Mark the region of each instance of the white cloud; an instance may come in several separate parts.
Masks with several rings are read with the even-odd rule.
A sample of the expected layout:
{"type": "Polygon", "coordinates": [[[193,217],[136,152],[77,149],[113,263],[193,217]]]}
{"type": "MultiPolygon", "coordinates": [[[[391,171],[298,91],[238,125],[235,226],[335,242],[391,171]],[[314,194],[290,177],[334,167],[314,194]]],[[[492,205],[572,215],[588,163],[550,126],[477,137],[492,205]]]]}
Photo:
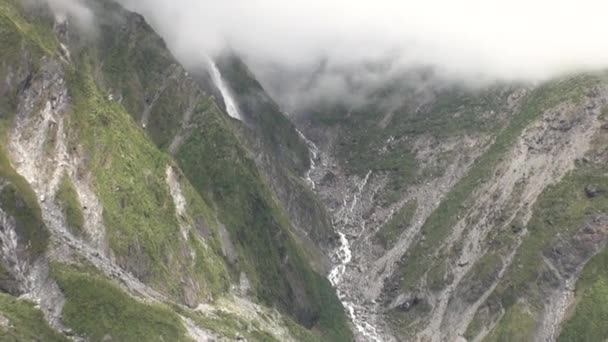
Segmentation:
{"type": "Polygon", "coordinates": [[[61,22],[65,21],[69,17],[76,21],[75,24],[81,28],[87,30],[93,29],[94,15],[90,8],[85,4],[84,0],[25,0],[26,3],[35,4],[40,2],[44,3],[46,2],[55,15],[57,21],[61,22]]]}
{"type": "MultiPolygon", "coordinates": [[[[356,98],[359,94],[352,94],[350,77],[358,84],[379,84],[398,69],[421,65],[433,67],[442,78],[471,81],[504,80],[538,81],[572,72],[608,68],[608,23],[605,19],[608,8],[608,2],[597,0],[375,0],[117,0],[130,9],[141,13],[164,38],[173,52],[184,64],[200,66],[208,56],[229,48],[242,54],[260,79],[284,105],[295,107],[311,98],[330,95],[356,98]],[[381,70],[363,70],[364,63],[377,60],[390,61],[390,66],[381,70]]],[[[97,0],[45,0],[61,15],[71,14],[85,24],[94,21],[84,3],[97,0]]]]}
{"type": "Polygon", "coordinates": [[[436,66],[450,73],[477,74],[482,73],[492,77],[509,78],[544,78],[563,72],[581,69],[602,68],[608,65],[608,45],[604,42],[608,34],[608,23],[605,19],[608,8],[606,1],[582,0],[514,0],[504,1],[482,0],[428,0],[422,1],[400,0],[181,0],[122,0],[127,6],[145,15],[167,40],[179,56],[187,60],[203,51],[216,51],[229,45],[254,57],[290,65],[303,65],[326,55],[335,60],[357,60],[399,51],[405,63],[417,62],[436,66]]]}

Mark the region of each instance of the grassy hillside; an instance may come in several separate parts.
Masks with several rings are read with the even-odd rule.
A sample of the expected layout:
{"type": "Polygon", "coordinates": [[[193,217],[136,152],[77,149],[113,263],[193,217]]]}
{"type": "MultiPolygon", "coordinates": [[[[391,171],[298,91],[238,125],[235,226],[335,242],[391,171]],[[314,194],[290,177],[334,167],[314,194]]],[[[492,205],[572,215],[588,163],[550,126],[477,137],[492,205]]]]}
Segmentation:
{"type": "MultiPolygon", "coordinates": [[[[93,188],[103,207],[103,222],[113,260],[141,280],[181,303],[195,304],[210,302],[227,295],[231,285],[238,283],[241,273],[250,280],[252,298],[292,316],[294,320],[330,340],[346,341],[352,338],[343,309],[328,281],[314,271],[292,232],[291,223],[235,133],[235,129],[210,96],[205,95],[173,58],[162,41],[140,16],[127,12],[111,1],[88,2],[101,26],[95,39],[71,27],[67,34],[70,57],[61,51],[48,11],[38,7],[35,16],[13,0],[1,0],[0,5],[0,44],[12,49],[2,49],[1,77],[5,77],[23,64],[34,78],[41,58],[62,60],[57,72],[63,72],[67,83],[70,107],[65,118],[69,155],[80,159],[79,174],[90,174],[93,188]],[[178,214],[167,179],[167,167],[174,167],[186,203],[185,214],[178,214]],[[182,143],[177,145],[174,158],[166,151],[179,134],[182,143]],[[232,241],[221,241],[218,230],[224,224],[232,241]],[[235,245],[236,259],[226,251],[226,244],[235,245]]],[[[63,319],[79,333],[98,341],[109,331],[113,338],[128,340],[139,334],[173,340],[184,334],[169,310],[144,307],[110,283],[90,272],[65,265],[55,265],[53,274],[67,299],[63,319]],[[103,317],[88,317],[85,312],[94,306],[103,308],[103,317]]],[[[13,172],[9,160],[2,155],[0,174],[10,183],[2,189],[2,208],[17,219],[19,230],[34,255],[44,254],[48,237],[35,196],[25,181],[13,172]]],[[[65,216],[70,229],[85,240],[83,214],[74,183],[66,176],[62,180],[54,200],[65,216]]],[[[20,85],[0,89],[3,96],[0,110],[13,114],[20,85]]],[[[299,171],[309,162],[306,147],[295,134],[295,140],[286,143],[299,146],[297,156],[287,156],[299,171]]],[[[9,115],[3,127],[12,127],[9,115]]]]}

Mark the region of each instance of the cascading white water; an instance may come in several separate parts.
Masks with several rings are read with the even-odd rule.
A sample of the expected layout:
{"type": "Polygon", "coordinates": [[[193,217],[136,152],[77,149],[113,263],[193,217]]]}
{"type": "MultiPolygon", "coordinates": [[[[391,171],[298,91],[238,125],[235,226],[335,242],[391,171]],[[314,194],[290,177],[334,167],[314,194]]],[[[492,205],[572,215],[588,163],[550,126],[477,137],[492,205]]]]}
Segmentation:
{"type": "Polygon", "coordinates": [[[345,234],[341,232],[338,232],[340,239],[340,246],[336,252],[335,256],[339,263],[333,268],[328,277],[328,278],[332,285],[336,288],[338,296],[341,301],[358,333],[367,341],[378,342],[382,342],[383,341],[378,332],[377,329],[358,314],[361,308],[351,301],[341,289],[342,276],[345,274],[346,268],[352,259],[352,253],[349,242],[345,234]]]}
{"type": "MultiPolygon", "coordinates": [[[[353,259],[353,255],[350,242],[344,229],[348,224],[354,222],[355,209],[359,203],[362,194],[370,179],[372,172],[370,171],[356,185],[354,194],[349,198],[345,197],[341,208],[336,217],[341,224],[334,227],[339,237],[339,246],[335,251],[333,257],[335,264],[333,268],[328,275],[328,279],[336,290],[338,296],[358,334],[358,340],[376,342],[382,342],[385,340],[381,332],[374,326],[374,322],[365,314],[366,308],[357,303],[350,296],[343,279],[349,266],[353,259]]],[[[314,191],[317,186],[312,176],[316,175],[315,170],[320,166],[326,166],[321,159],[321,152],[316,145],[305,136],[301,131],[297,130],[298,134],[306,143],[310,151],[311,155],[310,167],[305,176],[305,177],[314,191]]],[[[364,225],[360,227],[364,230],[364,225]]]]}
{"type": "MultiPolygon", "coordinates": [[[[339,236],[339,245],[334,253],[333,258],[335,265],[328,275],[328,279],[336,290],[338,296],[359,336],[362,341],[380,342],[384,341],[381,334],[365,314],[361,314],[365,311],[365,308],[355,302],[350,297],[343,281],[344,276],[353,258],[350,242],[343,228],[347,225],[346,222],[353,222],[355,210],[360,200],[362,194],[370,179],[372,173],[370,170],[364,178],[359,181],[355,188],[355,192],[352,197],[343,199],[343,204],[336,217],[341,224],[334,227],[339,236]]],[[[305,176],[305,177],[314,191],[317,185],[312,177],[316,174],[315,170],[320,166],[326,166],[321,158],[322,153],[315,144],[306,137],[301,131],[297,130],[301,138],[306,142],[311,154],[310,167],[305,176]]]]}
{"type": "Polygon", "coordinates": [[[344,274],[346,267],[352,259],[352,254],[349,242],[344,233],[338,232],[340,239],[340,245],[338,249],[335,254],[336,258],[340,263],[330,271],[328,278],[334,287],[336,287],[340,284],[342,275],[344,274]]]}
{"type": "Polygon", "coordinates": [[[222,96],[228,115],[233,118],[242,121],[242,119],[237,103],[232,95],[231,91],[226,83],[223,78],[219,69],[214,61],[210,57],[208,60],[210,74],[213,82],[220,92],[222,96]]]}
{"type": "MultiPolygon", "coordinates": [[[[334,255],[335,260],[339,263],[331,270],[328,278],[337,291],[339,297],[357,331],[365,341],[379,342],[383,341],[377,329],[364,318],[360,314],[362,308],[349,299],[343,290],[342,281],[348,265],[352,260],[352,253],[349,240],[343,232],[338,231],[340,238],[340,244],[334,255]]],[[[342,209],[339,214],[343,222],[352,222],[353,218],[352,215],[364,189],[367,185],[372,172],[370,170],[360,183],[356,187],[357,190],[353,196],[349,206],[345,197],[342,209]]]]}
{"type": "Polygon", "coordinates": [[[305,176],[307,181],[311,186],[313,190],[316,188],[316,182],[312,179],[311,175],[313,171],[317,168],[317,162],[320,155],[320,151],[317,146],[304,135],[300,130],[296,129],[297,132],[307,145],[311,154],[310,166],[305,176]]]}

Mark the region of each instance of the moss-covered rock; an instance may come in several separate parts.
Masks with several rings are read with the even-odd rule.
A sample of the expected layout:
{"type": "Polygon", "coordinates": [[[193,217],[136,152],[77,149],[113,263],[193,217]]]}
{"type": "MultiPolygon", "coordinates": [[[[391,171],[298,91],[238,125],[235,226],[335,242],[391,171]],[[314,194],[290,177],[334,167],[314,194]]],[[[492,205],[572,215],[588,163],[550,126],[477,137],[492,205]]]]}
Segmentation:
{"type": "Polygon", "coordinates": [[[62,210],[66,220],[68,227],[74,234],[82,236],[85,233],[84,228],[84,217],[81,205],[79,201],[77,192],[68,176],[64,175],[59,184],[55,199],[62,210]]]}

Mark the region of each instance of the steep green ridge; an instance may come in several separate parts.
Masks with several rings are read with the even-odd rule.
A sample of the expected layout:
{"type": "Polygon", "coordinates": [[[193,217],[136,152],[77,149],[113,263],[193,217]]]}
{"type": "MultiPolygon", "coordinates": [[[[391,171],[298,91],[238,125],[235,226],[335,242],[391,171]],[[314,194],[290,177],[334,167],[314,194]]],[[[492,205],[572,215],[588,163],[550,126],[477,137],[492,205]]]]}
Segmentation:
{"type": "MultiPolygon", "coordinates": [[[[487,339],[491,341],[520,336],[520,340],[529,340],[533,338],[538,322],[536,320],[543,311],[545,297],[557,286],[555,276],[545,263],[547,259],[560,264],[560,272],[567,272],[564,277],[573,276],[574,265],[594,253],[595,246],[592,240],[585,242],[585,234],[603,234],[592,229],[588,233],[585,222],[605,214],[608,210],[606,198],[602,191],[608,186],[605,167],[601,161],[593,162],[600,153],[597,148],[605,149],[605,140],[600,137],[595,140],[596,147],[589,155],[591,162],[580,162],[575,169],[557,184],[546,188],[533,207],[533,216],[526,227],[518,227],[514,226],[498,231],[489,238],[496,253],[503,253],[514,246],[516,234],[526,228],[528,233],[522,237],[523,241],[519,247],[511,265],[482,309],[477,312],[473,321],[468,328],[466,336],[471,339],[478,335],[481,326],[496,318],[502,310],[507,311],[487,339]],[[590,197],[585,189],[590,185],[599,189],[598,195],[590,197]],[[566,253],[562,257],[559,253],[566,253]]],[[[577,286],[577,296],[584,299],[576,305],[576,318],[565,325],[562,338],[588,336],[582,340],[598,340],[606,338],[606,330],[592,328],[601,325],[601,308],[588,302],[593,296],[596,304],[600,303],[598,296],[604,276],[597,267],[603,263],[602,258],[604,251],[586,266],[582,277],[577,286]],[[588,291],[578,289],[588,287],[593,289],[588,291]],[[594,310],[600,310],[595,312],[596,316],[589,315],[594,310]]],[[[551,92],[545,93],[546,105],[540,108],[549,109],[558,101],[575,101],[603,79],[583,76],[550,86],[551,92]]],[[[497,272],[499,263],[489,267],[490,272],[497,272]]]]}
{"type": "MultiPolygon", "coordinates": [[[[195,305],[225,296],[231,284],[238,281],[239,272],[244,271],[253,282],[253,293],[265,304],[278,307],[318,332],[313,333],[295,324],[289,328],[305,338],[316,339],[319,330],[326,339],[339,341],[351,338],[343,310],[327,280],[313,272],[290,231],[290,224],[234,133],[230,124],[211,98],[201,94],[166,50],[162,42],[139,16],[125,14],[109,2],[101,2],[93,7],[107,14],[117,11],[113,19],[133,29],[112,29],[135,34],[127,39],[151,47],[120,50],[123,36],[112,37],[104,30],[98,46],[92,46],[89,38],[68,30],[67,35],[76,48],[71,50],[70,63],[64,64],[71,105],[66,121],[69,154],[83,160],[78,173],[91,172],[94,189],[103,206],[103,218],[109,245],[116,261],[140,279],[179,302],[195,305]],[[215,195],[227,182],[219,177],[212,189],[203,189],[199,177],[207,177],[194,168],[183,174],[170,156],[157,147],[166,148],[177,133],[182,116],[190,107],[197,134],[194,140],[186,133],[186,143],[178,151],[178,156],[186,156],[190,147],[198,148],[227,143],[226,149],[235,149],[235,158],[216,163],[217,154],[205,149],[201,159],[227,170],[234,169],[247,176],[235,191],[247,191],[237,203],[243,207],[250,205],[251,209],[244,214],[228,200],[217,201],[215,195]],[[238,264],[227,264],[218,232],[218,217],[225,224],[238,250],[238,264]],[[167,167],[173,168],[187,204],[185,213],[178,216],[167,181],[167,167]],[[202,142],[196,141],[210,132],[217,133],[215,141],[202,142]],[[163,71],[168,65],[177,72],[168,81],[163,71]],[[142,130],[140,121],[147,110],[149,119],[146,131],[142,130]],[[189,227],[187,238],[183,239],[180,227],[189,227]],[[204,125],[219,119],[220,126],[204,125]],[[151,58],[157,62],[143,66],[151,58]],[[153,101],[148,100],[157,93],[161,94],[153,101]],[[184,88],[195,89],[182,94],[184,88]],[[283,298],[274,297],[280,291],[283,298]]],[[[152,306],[139,302],[94,270],[70,264],[53,264],[52,276],[58,283],[66,299],[61,321],[76,333],[92,340],[102,340],[108,336],[117,340],[183,340],[185,329],[172,308],[152,306]]],[[[8,212],[14,208],[27,225],[41,230],[32,232],[28,246],[39,254],[44,252],[48,235],[44,229],[36,197],[25,180],[15,174],[7,158],[3,158],[2,173],[23,190],[15,191],[11,183],[3,187],[2,208],[8,212]]],[[[55,201],[63,211],[71,228],[77,233],[83,229],[83,215],[74,186],[68,177],[63,177],[55,201]]],[[[252,340],[271,340],[269,333],[255,330],[244,334],[252,340]]],[[[41,30],[57,44],[51,29],[52,21],[41,20],[41,30]]],[[[15,37],[21,39],[27,33],[19,28],[30,19],[14,24],[11,17],[9,30],[19,30],[15,37]]],[[[20,57],[2,59],[9,65],[2,69],[4,76],[14,64],[29,60],[20,57]]],[[[214,325],[221,330],[230,326],[230,319],[217,322],[202,322],[201,326],[214,325]]],[[[248,331],[248,322],[242,321],[231,329],[237,334],[248,331]]],[[[35,57],[60,58],[41,48],[35,57]]],[[[2,106],[14,112],[13,97],[2,106]]],[[[22,50],[26,55],[35,49],[23,43],[22,50]]],[[[196,164],[185,157],[178,163],[192,166],[196,164]]],[[[35,64],[26,71],[37,78],[35,64]]],[[[20,89],[14,85],[7,90],[13,95],[20,89]]]]}
{"type": "MultiPolygon", "coordinates": [[[[323,273],[328,261],[324,255],[334,248],[335,233],[328,214],[302,177],[309,167],[311,158],[307,144],[286,115],[266,92],[242,60],[234,53],[218,56],[218,67],[226,84],[230,86],[245,123],[230,121],[237,128],[236,133],[241,139],[243,147],[252,155],[256,156],[254,160],[262,177],[274,193],[296,230],[298,240],[315,268],[323,273]]],[[[199,82],[204,87],[205,83],[199,82]]]]}
{"type": "Polygon", "coordinates": [[[467,207],[462,205],[470,200],[471,195],[475,189],[489,179],[501,157],[519,136],[525,127],[538,117],[541,113],[562,101],[570,99],[576,100],[589,87],[597,83],[598,79],[587,76],[581,76],[574,79],[564,80],[548,84],[535,90],[528,97],[517,114],[510,120],[508,125],[498,133],[494,142],[487,152],[478,159],[464,178],[458,182],[424,224],[422,231],[426,239],[423,244],[418,243],[406,253],[407,262],[393,278],[402,278],[401,287],[412,289],[425,273],[435,265],[440,264],[447,255],[443,253],[437,253],[438,259],[427,258],[427,254],[434,254],[432,250],[436,248],[449,233],[449,229],[455,221],[459,214],[467,207]]]}
{"type": "Polygon", "coordinates": [[[7,131],[11,125],[16,111],[16,104],[15,100],[17,93],[16,84],[9,84],[17,81],[30,70],[36,70],[38,60],[44,53],[53,55],[57,46],[56,40],[51,38],[40,22],[27,20],[18,8],[18,2],[5,0],[0,2],[0,46],[7,47],[0,49],[0,78],[7,80],[0,87],[0,140],[2,144],[0,148],[0,180],[3,186],[0,190],[0,208],[16,220],[16,229],[23,245],[27,246],[29,254],[33,257],[39,256],[45,251],[49,236],[42,220],[41,213],[36,196],[25,179],[16,173],[8,157],[6,149],[7,131]],[[8,74],[12,74],[11,78],[7,78],[8,74]]]}
{"type": "MultiPolygon", "coordinates": [[[[94,42],[98,47],[97,51],[101,69],[105,77],[102,84],[106,86],[109,93],[120,95],[125,108],[136,120],[140,119],[146,105],[150,104],[154,97],[156,88],[162,83],[164,78],[169,76],[172,70],[168,66],[175,63],[164,42],[152,29],[141,16],[127,11],[115,2],[108,0],[101,1],[87,1],[87,5],[93,8],[98,20],[100,36],[94,42]]],[[[165,124],[179,125],[179,120],[167,120],[165,124]]],[[[175,113],[165,113],[171,115],[175,113]]]]}
{"type": "Polygon", "coordinates": [[[33,16],[26,17],[18,0],[3,0],[0,4],[0,44],[4,47],[1,54],[2,58],[3,69],[9,65],[15,65],[22,57],[27,56],[30,63],[38,63],[37,59],[43,54],[52,56],[57,54],[58,48],[57,41],[52,33],[47,27],[53,23],[48,18],[33,16]]]}
{"type": "Polygon", "coordinates": [[[218,67],[221,71],[223,77],[230,86],[235,94],[247,127],[251,129],[253,137],[283,165],[300,175],[308,169],[310,160],[308,148],[305,143],[296,132],[294,126],[280,110],[279,106],[267,95],[261,85],[252,74],[244,63],[234,53],[218,58],[218,67]]]}
{"type": "MultiPolygon", "coordinates": [[[[608,336],[608,329],[605,323],[608,319],[608,312],[607,308],[608,302],[608,283],[605,275],[598,275],[594,281],[586,288],[578,290],[582,292],[579,296],[580,302],[578,303],[571,319],[565,323],[563,330],[558,341],[594,341],[605,340],[608,336]]],[[[603,266],[605,267],[606,263],[606,258],[604,254],[603,266]]],[[[583,278],[583,282],[589,281],[583,278]]]]}
{"type": "MultiPolygon", "coordinates": [[[[608,179],[605,168],[596,166],[579,167],[559,183],[545,190],[534,206],[534,214],[527,226],[529,233],[519,248],[512,265],[492,296],[487,300],[493,315],[502,307],[507,312],[488,339],[493,342],[493,336],[509,336],[504,333],[520,330],[519,335],[530,340],[533,336],[534,318],[543,311],[543,295],[553,287],[551,277],[543,263],[543,258],[562,241],[572,241],[580,237],[585,219],[608,212],[608,199],[604,194],[590,199],[585,193],[585,188],[589,183],[604,188],[608,187],[608,179]],[[521,320],[532,322],[533,326],[524,332],[519,324],[521,320]],[[527,303],[524,313],[528,318],[522,317],[521,301],[527,303]]],[[[608,331],[604,329],[603,318],[605,314],[602,308],[605,301],[601,295],[606,277],[602,270],[606,264],[606,252],[604,251],[590,262],[577,286],[577,295],[583,298],[577,305],[574,319],[564,326],[562,340],[580,340],[582,336],[589,336],[581,340],[599,340],[608,338],[608,331]]],[[[591,254],[592,242],[588,242],[586,246],[576,246],[572,248],[582,248],[591,254]]],[[[470,336],[474,338],[474,330],[470,330],[470,336]]],[[[475,319],[481,320],[482,316],[475,319]]]]}
{"type": "Polygon", "coordinates": [[[0,178],[3,182],[3,186],[0,190],[0,206],[2,210],[15,219],[16,227],[16,231],[22,241],[23,245],[27,246],[28,253],[33,258],[41,255],[46,249],[48,242],[49,234],[42,220],[41,212],[35,195],[28,183],[14,171],[3,149],[0,149],[0,178]]]}
{"type": "Polygon", "coordinates": [[[8,342],[33,341],[63,342],[68,340],[64,337],[53,330],[46,322],[41,311],[35,307],[34,303],[29,302],[23,299],[18,299],[12,296],[0,293],[0,340],[8,342]]]}
{"type": "MultiPolygon", "coordinates": [[[[608,295],[607,288],[608,276],[605,272],[608,268],[608,252],[604,249],[587,263],[576,285],[576,306],[567,319],[563,326],[559,341],[573,341],[582,340],[587,341],[600,340],[608,338],[608,330],[604,323],[608,318],[608,295]]],[[[594,212],[590,215],[606,214],[606,187],[606,167],[605,162],[601,162],[603,155],[604,159],[608,150],[608,138],[605,134],[601,134],[594,143],[594,156],[600,160],[599,173],[603,172],[602,183],[595,184],[590,181],[585,184],[586,188],[590,185],[600,191],[600,203],[591,205],[593,209],[588,208],[585,213],[594,212]]],[[[605,125],[608,118],[605,114],[607,111],[605,107],[601,118],[605,125]]]]}
{"type": "MultiPolygon", "coordinates": [[[[104,205],[104,220],[107,228],[110,245],[120,263],[142,280],[151,282],[180,298],[183,294],[178,279],[191,278],[195,281],[205,285],[200,297],[215,296],[227,289],[227,275],[221,259],[212,256],[220,251],[198,254],[196,260],[190,260],[188,253],[181,252],[197,246],[197,239],[190,240],[184,245],[179,233],[179,226],[166,180],[166,168],[172,163],[169,157],[157,149],[119,103],[107,99],[101,92],[91,77],[92,59],[83,52],[78,68],[71,74],[70,89],[74,104],[73,121],[74,142],[85,146],[89,154],[89,169],[94,172],[97,191],[104,205]],[[176,252],[176,257],[166,258],[176,252]],[[205,267],[194,267],[195,263],[200,265],[205,267]]],[[[219,246],[216,233],[209,235],[210,246],[219,246]]],[[[208,216],[208,222],[213,222],[213,218],[208,216]]]]}
{"type": "Polygon", "coordinates": [[[146,304],[130,296],[118,287],[102,277],[94,271],[88,271],[76,265],[53,264],[52,272],[66,298],[66,302],[63,311],[63,321],[79,335],[85,337],[91,341],[104,341],[109,339],[119,341],[191,341],[185,337],[186,331],[179,317],[167,307],[159,305],[146,304]]]}
{"type": "Polygon", "coordinates": [[[68,228],[75,234],[80,235],[84,234],[84,227],[85,221],[80,202],[79,203],[78,195],[70,179],[65,174],[59,185],[55,200],[56,200],[62,209],[67,221],[68,228]]]}
{"type": "Polygon", "coordinates": [[[236,137],[231,132],[225,116],[217,115],[208,115],[200,118],[200,124],[206,131],[195,132],[187,139],[177,155],[185,174],[192,175],[194,187],[204,194],[209,194],[209,200],[217,204],[221,220],[226,226],[240,251],[239,266],[247,271],[259,299],[268,304],[275,303],[282,311],[290,312],[308,327],[317,324],[331,336],[332,340],[348,339],[349,332],[345,322],[345,315],[328,281],[311,270],[290,233],[288,221],[257,172],[253,161],[247,158],[236,137]],[[335,329],[335,333],[328,331],[335,329]]]}
{"type": "Polygon", "coordinates": [[[522,341],[532,341],[532,335],[534,332],[535,324],[534,317],[523,303],[517,303],[508,311],[502,319],[502,324],[495,328],[484,341],[492,342],[513,341],[511,340],[522,341]]]}
{"type": "MultiPolygon", "coordinates": [[[[43,53],[54,53],[56,45],[54,40],[50,39],[37,21],[28,21],[19,10],[15,1],[1,1],[0,6],[0,47],[0,76],[4,81],[0,88],[0,207],[9,220],[14,220],[18,243],[17,249],[10,252],[19,254],[26,262],[31,262],[42,256],[48,247],[49,234],[42,219],[41,211],[35,194],[26,180],[15,171],[6,152],[7,132],[12,124],[16,111],[16,83],[25,78],[28,71],[36,69],[38,60],[43,53]]],[[[20,341],[25,340],[66,341],[50,328],[44,319],[41,312],[32,303],[4,294],[0,294],[0,312],[3,322],[0,328],[0,339],[8,341],[20,341]]],[[[7,265],[3,262],[0,266],[0,291],[16,296],[22,294],[18,280],[8,270],[15,265],[7,265]]]]}
{"type": "Polygon", "coordinates": [[[91,6],[103,16],[112,14],[112,21],[94,46],[83,36],[70,32],[70,39],[79,46],[73,50],[67,80],[72,106],[69,118],[69,149],[84,157],[86,169],[92,172],[95,191],[103,204],[103,216],[108,242],[117,262],[146,283],[180,301],[195,305],[222,296],[244,270],[252,285],[252,293],[262,302],[291,315],[300,323],[319,331],[330,340],[350,340],[351,336],[343,310],[328,280],[314,272],[292,233],[290,224],[284,212],[233,131],[232,124],[209,97],[202,94],[168,53],[163,43],[139,16],[122,11],[108,1],[91,6]],[[166,148],[179,132],[183,133],[183,143],[174,151],[177,163],[183,170],[182,189],[188,201],[189,218],[178,218],[166,180],[167,166],[177,166],[170,156],[157,147],[166,148]],[[237,264],[227,263],[217,231],[217,219],[225,225],[237,250],[237,264]],[[182,240],[179,227],[184,222],[191,225],[190,239],[182,240]],[[181,120],[190,108],[192,112],[187,131],[181,132],[181,120]],[[144,132],[141,123],[145,114],[149,116],[144,132]],[[196,291],[196,299],[188,298],[191,290],[196,291]],[[185,94],[179,94],[186,87],[191,89],[185,94]],[[163,128],[165,122],[173,124],[163,128]]]}
{"type": "MultiPolygon", "coordinates": [[[[90,154],[89,168],[95,172],[97,189],[104,204],[104,220],[108,228],[111,246],[120,261],[143,280],[149,280],[179,297],[180,288],[173,282],[177,271],[189,266],[175,257],[170,264],[163,257],[169,251],[180,250],[178,235],[172,227],[178,226],[164,179],[164,171],[171,159],[148,143],[144,132],[134,120],[141,120],[148,104],[146,132],[160,148],[167,148],[177,134],[182,135],[182,142],[173,152],[187,179],[202,198],[203,206],[217,211],[219,220],[225,225],[238,252],[238,263],[229,265],[234,282],[244,270],[256,297],[268,305],[275,305],[309,327],[316,326],[337,340],[350,338],[345,315],[328,281],[314,272],[292,233],[290,224],[284,212],[243,147],[230,121],[209,97],[205,96],[170,56],[162,40],[148,37],[154,34],[139,16],[127,14],[121,31],[109,24],[98,46],[73,57],[79,66],[71,78],[71,88],[74,100],[73,131],[78,133],[75,142],[85,142],[90,154]],[[180,131],[181,121],[188,111],[190,117],[186,131],[180,131]],[[149,58],[152,62],[142,69],[138,58],[149,58]],[[102,65],[102,75],[92,73],[102,65]]],[[[215,296],[226,289],[227,279],[222,260],[213,259],[208,255],[222,255],[220,244],[216,238],[215,220],[210,210],[205,210],[205,221],[212,226],[208,245],[213,246],[214,253],[201,254],[200,269],[192,271],[202,280],[217,279],[208,285],[215,296]]],[[[298,156],[287,156],[295,169],[308,162],[307,148],[294,133],[295,140],[289,142],[288,151],[296,144],[301,150],[298,156]]],[[[295,132],[292,125],[283,116],[270,121],[281,123],[295,132]]],[[[101,10],[105,11],[114,5],[105,5],[101,10]]],[[[281,115],[274,106],[275,115],[281,115]]]]}

